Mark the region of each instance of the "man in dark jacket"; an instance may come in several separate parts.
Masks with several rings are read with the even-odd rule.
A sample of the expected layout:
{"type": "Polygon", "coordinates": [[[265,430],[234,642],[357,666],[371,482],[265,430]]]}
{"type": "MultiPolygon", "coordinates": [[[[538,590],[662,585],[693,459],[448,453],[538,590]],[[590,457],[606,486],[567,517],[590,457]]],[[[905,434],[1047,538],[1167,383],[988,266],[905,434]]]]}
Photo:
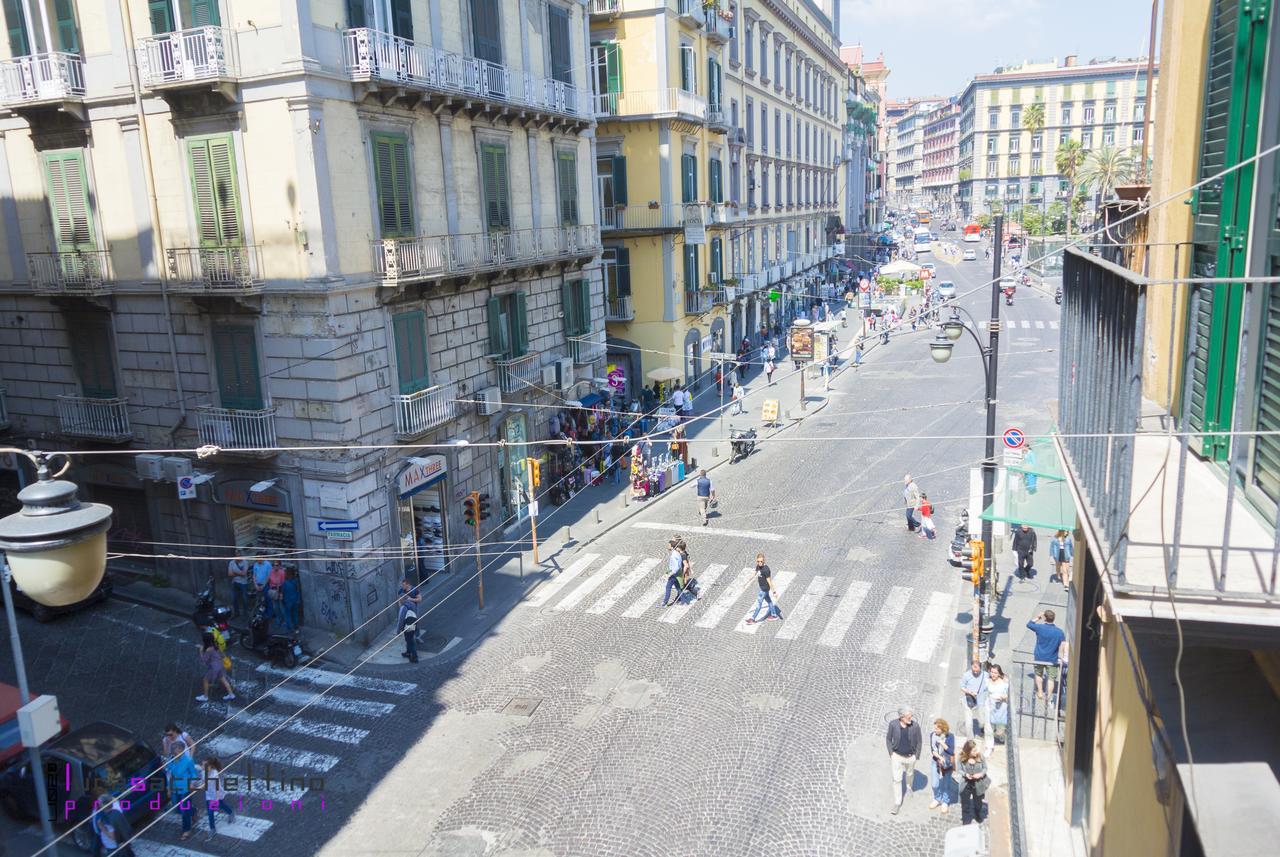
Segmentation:
{"type": "Polygon", "coordinates": [[[1031,576],[1033,572],[1034,553],[1037,546],[1036,532],[1023,523],[1014,533],[1012,541],[1012,546],[1018,560],[1016,575],[1020,580],[1031,576]]]}
{"type": "Polygon", "coordinates": [[[922,745],[922,737],[919,724],[914,721],[912,709],[908,707],[899,708],[899,718],[889,723],[886,736],[886,746],[890,756],[891,768],[891,778],[894,794],[894,804],[891,814],[898,814],[905,795],[913,791],[914,767],[920,754],[922,745]]]}

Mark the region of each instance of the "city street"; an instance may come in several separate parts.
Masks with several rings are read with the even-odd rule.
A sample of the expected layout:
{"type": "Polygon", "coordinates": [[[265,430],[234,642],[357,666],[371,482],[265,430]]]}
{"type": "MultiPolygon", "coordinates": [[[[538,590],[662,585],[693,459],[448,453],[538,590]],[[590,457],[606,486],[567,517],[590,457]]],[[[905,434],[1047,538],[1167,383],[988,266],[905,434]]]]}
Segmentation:
{"type": "MultiPolygon", "coordinates": [[[[439,659],[362,668],[347,680],[330,664],[307,670],[264,697],[287,674],[247,656],[237,659],[237,706],[255,703],[197,751],[233,757],[309,702],[311,706],[250,753],[275,776],[317,778],[305,795],[277,785],[250,787],[241,818],[209,841],[201,812],[199,835],[179,846],[176,813],[144,832],[134,846],[143,857],[189,857],[200,854],[395,854],[628,857],[941,853],[942,837],[960,818],[931,812],[924,764],[917,767],[914,796],[892,817],[884,731],[900,705],[912,705],[926,733],[934,716],[958,716],[957,681],[971,609],[970,592],[944,557],[960,511],[969,505],[970,470],[981,462],[984,407],[982,361],[967,335],[944,366],[929,359],[930,328],[908,328],[831,381],[831,401],[821,412],[760,446],[748,460],[712,472],[720,507],[702,528],[689,491],[661,498],[594,541],[573,547],[545,546],[561,571],[531,588],[515,609],[478,618],[461,596],[428,616],[428,634],[462,641],[439,659]],[[660,608],[666,538],[684,534],[704,597],[660,608]],[[937,507],[938,540],[922,541],[904,527],[900,487],[909,472],[937,507]],[[752,568],[756,552],[765,552],[780,594],[783,621],[746,625],[756,589],[752,568]]],[[[97,610],[44,625],[20,618],[31,687],[57,696],[73,726],[101,718],[139,731],[155,745],[165,722],[175,719],[198,738],[238,709],[221,702],[195,704],[200,669],[189,621],[114,601],[97,610]]],[[[1043,432],[1057,388],[1058,310],[1050,293],[1024,287],[1003,314],[998,423],[1043,432]]],[[[956,281],[961,304],[983,320],[990,305],[986,284],[991,267],[978,262],[938,263],[939,278],[956,281]]],[[[763,380],[752,379],[749,404],[757,409],[763,380]]],[[[3,680],[13,682],[11,657],[0,657],[3,680]]]]}

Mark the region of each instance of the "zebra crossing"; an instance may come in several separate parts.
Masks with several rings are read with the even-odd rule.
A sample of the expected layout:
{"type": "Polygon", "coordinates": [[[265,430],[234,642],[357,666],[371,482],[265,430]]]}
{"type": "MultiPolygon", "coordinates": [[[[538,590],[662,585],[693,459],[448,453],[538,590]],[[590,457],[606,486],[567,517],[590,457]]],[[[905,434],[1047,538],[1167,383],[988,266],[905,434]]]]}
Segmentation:
{"type": "Polygon", "coordinates": [[[945,632],[955,615],[956,594],[840,577],[830,574],[801,579],[795,571],[775,570],[772,581],[785,617],[780,623],[745,622],[754,609],[757,589],[754,567],[733,570],[724,564],[709,564],[695,573],[704,598],[696,599],[689,592],[673,606],[661,607],[666,588],[665,566],[660,559],[617,555],[606,558],[594,553],[584,554],[536,588],[522,604],[555,616],[578,612],[629,623],[651,621],[672,625],[689,625],[702,630],[733,630],[744,635],[758,635],[766,625],[774,629],[773,640],[835,648],[843,647],[856,620],[868,614],[864,607],[869,603],[876,607],[867,638],[849,642],[867,654],[884,655],[894,652],[910,660],[929,664],[945,657],[945,632]]]}
{"type": "Polygon", "coordinates": [[[1048,329],[1057,330],[1061,327],[1057,320],[1044,321],[1042,320],[1012,319],[1007,322],[1009,329],[1048,329]]]}

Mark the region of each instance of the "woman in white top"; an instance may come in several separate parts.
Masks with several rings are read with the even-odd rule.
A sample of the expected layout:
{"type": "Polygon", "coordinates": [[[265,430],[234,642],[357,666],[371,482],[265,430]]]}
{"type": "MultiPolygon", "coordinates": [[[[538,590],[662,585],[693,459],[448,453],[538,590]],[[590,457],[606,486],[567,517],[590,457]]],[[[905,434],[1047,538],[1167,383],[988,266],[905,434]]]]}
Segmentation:
{"type": "Polygon", "coordinates": [[[222,766],[220,760],[215,756],[208,756],[203,763],[205,778],[204,786],[208,819],[210,831],[210,836],[216,834],[216,816],[218,811],[224,812],[230,822],[234,823],[236,816],[227,799],[227,793],[222,783],[222,766]]]}
{"type": "Polygon", "coordinates": [[[988,722],[990,726],[986,738],[986,752],[989,756],[994,749],[997,732],[1003,738],[1008,725],[1009,709],[1009,683],[1000,664],[991,664],[989,668],[989,680],[987,688],[988,722]]]}

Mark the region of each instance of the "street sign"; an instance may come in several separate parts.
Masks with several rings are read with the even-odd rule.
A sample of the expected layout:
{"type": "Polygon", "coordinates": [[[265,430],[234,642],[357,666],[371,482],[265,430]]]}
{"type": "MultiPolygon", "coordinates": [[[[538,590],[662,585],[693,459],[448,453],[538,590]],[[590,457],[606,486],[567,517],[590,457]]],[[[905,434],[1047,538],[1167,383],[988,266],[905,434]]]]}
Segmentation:
{"type": "Polygon", "coordinates": [[[707,355],[708,359],[716,361],[736,362],[738,358],[736,354],[725,352],[711,352],[707,355]]]}
{"type": "Polygon", "coordinates": [[[181,476],[177,481],[177,497],[182,500],[195,499],[197,495],[196,487],[192,476],[181,476]]]}
{"type": "Polygon", "coordinates": [[[1016,450],[1021,448],[1025,443],[1025,436],[1022,428],[1010,427],[1005,430],[1002,436],[1003,443],[1007,448],[1016,450]]]}
{"type": "Polygon", "coordinates": [[[348,541],[352,541],[354,534],[350,531],[325,531],[325,537],[330,540],[348,541]]]}
{"type": "Polygon", "coordinates": [[[327,520],[317,522],[318,531],[323,532],[337,532],[341,531],[352,532],[359,529],[359,522],[355,520],[327,520]]]}
{"type": "Polygon", "coordinates": [[[762,411],[761,418],[764,423],[772,423],[777,421],[779,408],[779,404],[778,400],[764,400],[762,404],[762,411]]]}
{"type": "Polygon", "coordinates": [[[534,500],[529,503],[528,508],[529,515],[534,518],[538,517],[539,513],[539,506],[538,501],[534,500]]]}

